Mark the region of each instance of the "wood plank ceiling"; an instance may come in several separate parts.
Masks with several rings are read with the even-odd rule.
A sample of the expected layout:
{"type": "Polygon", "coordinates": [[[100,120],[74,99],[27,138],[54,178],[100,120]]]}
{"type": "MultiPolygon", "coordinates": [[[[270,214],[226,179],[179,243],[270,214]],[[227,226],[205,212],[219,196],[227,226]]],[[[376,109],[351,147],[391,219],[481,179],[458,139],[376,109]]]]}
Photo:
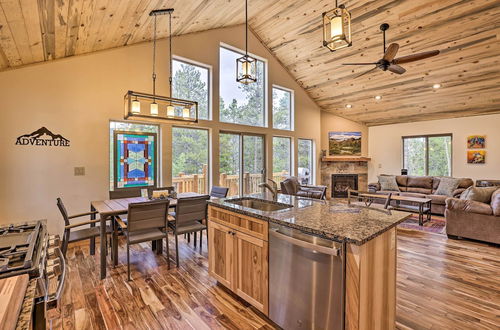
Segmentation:
{"type": "MultiPolygon", "coordinates": [[[[249,0],[250,26],[261,40],[283,64],[323,110],[369,125],[373,125],[467,116],[500,112],[500,0],[341,0],[352,13],[353,46],[333,53],[321,46],[322,36],[321,13],[334,7],[334,0],[249,0]],[[388,41],[400,43],[399,56],[438,48],[442,54],[433,58],[405,65],[407,72],[401,76],[387,72],[377,71],[361,77],[356,77],[371,67],[341,67],[342,62],[370,62],[378,60],[382,54],[382,36],[378,26],[384,22],[389,22],[388,41]],[[435,83],[440,83],[443,87],[436,90],[431,87],[435,83]],[[382,100],[373,99],[379,94],[382,100]]],[[[152,36],[152,19],[147,15],[151,9],[174,7],[174,35],[178,35],[239,24],[243,23],[243,0],[37,0],[0,0],[0,70],[147,41],[152,36]]],[[[166,25],[159,25],[159,38],[167,36],[166,25]]]]}

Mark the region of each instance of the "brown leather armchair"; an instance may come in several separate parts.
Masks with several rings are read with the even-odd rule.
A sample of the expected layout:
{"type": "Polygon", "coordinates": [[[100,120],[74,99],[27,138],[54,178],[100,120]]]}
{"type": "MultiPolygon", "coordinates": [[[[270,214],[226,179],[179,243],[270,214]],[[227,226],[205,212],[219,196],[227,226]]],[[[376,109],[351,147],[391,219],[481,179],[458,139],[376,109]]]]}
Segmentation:
{"type": "Polygon", "coordinates": [[[321,185],[317,186],[309,185],[303,185],[299,183],[297,177],[289,177],[280,183],[281,189],[281,193],[290,195],[294,195],[304,197],[319,199],[325,199],[326,195],[326,191],[327,187],[321,185]]]}
{"type": "Polygon", "coordinates": [[[449,238],[457,238],[461,237],[479,240],[496,244],[500,244],[500,188],[493,193],[490,203],[485,203],[469,200],[463,200],[455,198],[448,198],[446,201],[446,208],[445,212],[446,222],[446,232],[449,238]]]}

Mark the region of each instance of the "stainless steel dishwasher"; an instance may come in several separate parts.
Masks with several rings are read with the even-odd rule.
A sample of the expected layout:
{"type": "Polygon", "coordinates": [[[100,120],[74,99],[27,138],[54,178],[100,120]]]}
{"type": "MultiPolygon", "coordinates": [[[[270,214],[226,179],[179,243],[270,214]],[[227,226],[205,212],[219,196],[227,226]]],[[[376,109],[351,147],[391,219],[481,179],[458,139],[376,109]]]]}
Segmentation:
{"type": "Polygon", "coordinates": [[[344,260],[345,250],[345,244],[323,239],[286,227],[272,224],[269,231],[269,318],[285,330],[292,329],[344,329],[344,302],[345,264],[344,260]]]}

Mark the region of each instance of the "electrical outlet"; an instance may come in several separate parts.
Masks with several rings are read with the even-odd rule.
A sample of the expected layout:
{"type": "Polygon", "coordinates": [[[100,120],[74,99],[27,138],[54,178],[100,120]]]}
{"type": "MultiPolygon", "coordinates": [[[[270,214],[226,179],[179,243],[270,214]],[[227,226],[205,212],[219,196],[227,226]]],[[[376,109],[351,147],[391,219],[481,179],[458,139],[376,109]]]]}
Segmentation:
{"type": "Polygon", "coordinates": [[[74,175],[77,176],[84,176],[85,174],[85,167],[74,167],[74,175]]]}
{"type": "Polygon", "coordinates": [[[379,170],[380,169],[382,168],[382,164],[380,162],[378,165],[379,170]]]}

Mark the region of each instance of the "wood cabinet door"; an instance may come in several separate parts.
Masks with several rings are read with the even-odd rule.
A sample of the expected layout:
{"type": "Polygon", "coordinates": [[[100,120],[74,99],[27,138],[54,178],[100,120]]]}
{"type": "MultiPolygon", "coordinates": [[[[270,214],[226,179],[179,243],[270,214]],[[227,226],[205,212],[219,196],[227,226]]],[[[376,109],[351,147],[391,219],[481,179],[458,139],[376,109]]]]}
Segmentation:
{"type": "Polygon", "coordinates": [[[234,237],[230,228],[223,226],[212,221],[209,221],[208,226],[208,233],[209,265],[209,274],[225,286],[233,290],[234,264],[234,237]]]}
{"type": "Polygon", "coordinates": [[[268,313],[268,243],[260,239],[248,235],[241,232],[236,232],[235,237],[236,260],[235,289],[235,293],[267,315],[268,313]]]}

